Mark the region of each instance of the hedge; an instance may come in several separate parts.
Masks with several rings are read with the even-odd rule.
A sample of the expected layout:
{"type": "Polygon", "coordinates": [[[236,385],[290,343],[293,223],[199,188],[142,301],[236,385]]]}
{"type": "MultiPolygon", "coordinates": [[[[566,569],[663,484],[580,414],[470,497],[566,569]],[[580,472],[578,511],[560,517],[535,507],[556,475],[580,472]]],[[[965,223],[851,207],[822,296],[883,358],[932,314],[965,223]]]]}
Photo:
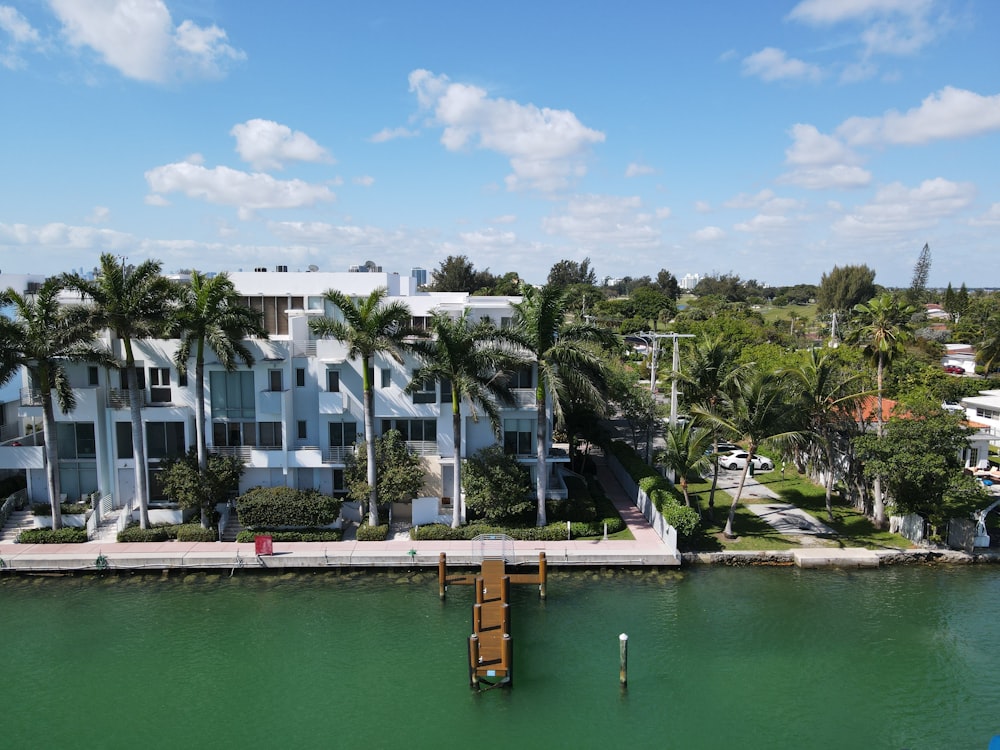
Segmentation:
{"type": "MultiPolygon", "coordinates": [[[[89,509],[89,505],[82,503],[74,503],[64,502],[60,504],[60,512],[62,515],[79,514],[84,514],[89,509]]],[[[47,504],[38,503],[40,504],[32,504],[31,509],[33,515],[42,516],[51,516],[51,506],[47,504]]]]}
{"type": "Polygon", "coordinates": [[[178,541],[187,542],[214,542],[218,540],[218,533],[216,529],[209,528],[205,529],[199,524],[182,524],[173,527],[173,535],[178,541]]]}
{"type": "MultiPolygon", "coordinates": [[[[454,540],[461,541],[470,540],[479,535],[486,534],[505,534],[513,539],[527,541],[561,541],[567,539],[566,522],[556,522],[543,527],[517,527],[511,528],[492,526],[477,523],[455,528],[442,524],[429,524],[411,529],[410,536],[413,540],[433,541],[454,540]]],[[[605,522],[607,523],[609,535],[625,529],[625,522],[617,516],[586,522],[570,522],[570,538],[597,536],[603,534],[605,522]]]]}
{"type": "Polygon", "coordinates": [[[668,524],[676,529],[680,537],[690,536],[699,523],[698,514],[694,509],[681,504],[678,491],[652,467],[645,463],[629,445],[621,441],[613,441],[610,450],[660,513],[668,524]]]}
{"type": "Polygon", "coordinates": [[[344,535],[341,529],[318,528],[291,531],[287,530],[244,530],[239,533],[236,540],[239,543],[253,543],[256,536],[261,535],[270,536],[274,542],[340,542],[344,535]]]}
{"type": "Polygon", "coordinates": [[[33,529],[27,529],[21,532],[18,538],[18,543],[25,544],[50,544],[73,543],[86,543],[88,539],[86,529],[68,527],[64,527],[57,530],[43,528],[33,529]]]}
{"type": "Polygon", "coordinates": [[[244,527],[251,528],[295,527],[322,527],[334,523],[340,514],[341,500],[320,493],[314,490],[304,491],[286,487],[258,487],[248,491],[237,499],[237,507],[239,520],[244,527]]]}
{"type": "Polygon", "coordinates": [[[160,542],[169,540],[169,534],[167,528],[161,526],[144,529],[137,525],[132,525],[117,534],[117,542],[160,542]]]}
{"type": "Polygon", "coordinates": [[[389,525],[387,524],[372,526],[365,522],[360,525],[357,530],[357,541],[386,541],[389,533],[389,525]]]}

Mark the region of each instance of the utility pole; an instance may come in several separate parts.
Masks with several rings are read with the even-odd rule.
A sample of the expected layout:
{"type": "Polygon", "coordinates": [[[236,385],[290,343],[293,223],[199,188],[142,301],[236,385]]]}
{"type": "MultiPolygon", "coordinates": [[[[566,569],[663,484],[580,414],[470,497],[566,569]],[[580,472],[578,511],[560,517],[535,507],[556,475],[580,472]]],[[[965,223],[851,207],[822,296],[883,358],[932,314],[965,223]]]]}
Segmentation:
{"type": "Polygon", "coordinates": [[[656,376],[659,352],[659,340],[668,338],[673,340],[672,359],[670,407],[669,423],[671,427],[676,424],[678,391],[677,386],[677,377],[679,369],[679,338],[693,338],[694,334],[681,334],[670,332],[665,333],[651,332],[643,332],[636,335],[647,340],[651,348],[651,363],[650,390],[654,395],[656,391],[656,376]]]}

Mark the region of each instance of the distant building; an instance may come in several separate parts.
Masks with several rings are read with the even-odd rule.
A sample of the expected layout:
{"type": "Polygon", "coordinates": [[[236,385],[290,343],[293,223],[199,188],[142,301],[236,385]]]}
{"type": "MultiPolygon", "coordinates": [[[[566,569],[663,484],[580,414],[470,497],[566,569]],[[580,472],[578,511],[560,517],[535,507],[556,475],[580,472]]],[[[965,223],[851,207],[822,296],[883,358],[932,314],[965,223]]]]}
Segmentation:
{"type": "Polygon", "coordinates": [[[679,282],[679,286],[682,290],[691,291],[697,286],[701,279],[700,274],[685,274],[679,282]]]}
{"type": "Polygon", "coordinates": [[[353,273],[381,273],[383,268],[372,261],[368,260],[363,265],[353,265],[349,267],[348,272],[353,273]]]}
{"type": "Polygon", "coordinates": [[[420,267],[413,267],[410,272],[410,276],[416,280],[416,284],[418,288],[427,285],[427,270],[420,267]]]}

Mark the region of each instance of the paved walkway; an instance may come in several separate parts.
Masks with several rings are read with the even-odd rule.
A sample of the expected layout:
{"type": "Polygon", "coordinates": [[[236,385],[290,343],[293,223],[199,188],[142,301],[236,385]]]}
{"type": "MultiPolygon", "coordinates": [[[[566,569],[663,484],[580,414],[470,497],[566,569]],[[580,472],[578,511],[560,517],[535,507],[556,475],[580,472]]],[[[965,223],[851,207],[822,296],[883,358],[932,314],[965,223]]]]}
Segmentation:
{"type": "MultiPolygon", "coordinates": [[[[484,552],[469,541],[415,541],[402,539],[383,542],[274,543],[272,556],[256,556],[254,544],[169,542],[155,543],[90,542],[85,544],[41,545],[0,544],[0,570],[37,571],[156,570],[169,569],[312,568],[437,566],[440,552],[446,553],[449,565],[464,566],[478,565],[484,552]]],[[[514,565],[535,565],[543,551],[550,566],[675,566],[681,564],[677,550],[669,550],[627,496],[608,468],[603,455],[594,455],[599,481],[633,533],[633,540],[570,540],[555,542],[513,541],[505,550],[514,565]]]]}
{"type": "MultiPolygon", "coordinates": [[[[741,500],[751,512],[756,514],[782,535],[807,537],[802,540],[804,544],[816,543],[810,538],[823,535],[836,535],[835,531],[821,522],[812,515],[793,505],[783,502],[779,495],[756,477],[747,476],[741,500]],[[754,500],[762,500],[765,502],[751,502],[754,500]]],[[[738,490],[741,472],[732,470],[720,469],[717,487],[734,496],[738,490]]],[[[766,481],[781,481],[775,472],[768,472],[761,475],[766,481]]]]}

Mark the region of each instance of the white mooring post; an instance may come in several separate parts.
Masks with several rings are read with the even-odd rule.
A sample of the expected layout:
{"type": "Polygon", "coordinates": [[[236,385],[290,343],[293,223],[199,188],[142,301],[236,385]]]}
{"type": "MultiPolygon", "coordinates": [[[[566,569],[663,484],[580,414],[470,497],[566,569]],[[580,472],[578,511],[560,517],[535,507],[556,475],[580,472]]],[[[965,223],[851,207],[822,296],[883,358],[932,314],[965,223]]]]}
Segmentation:
{"type": "Polygon", "coordinates": [[[627,686],[627,662],[628,636],[624,633],[619,634],[620,650],[620,684],[623,688],[627,686]]]}

